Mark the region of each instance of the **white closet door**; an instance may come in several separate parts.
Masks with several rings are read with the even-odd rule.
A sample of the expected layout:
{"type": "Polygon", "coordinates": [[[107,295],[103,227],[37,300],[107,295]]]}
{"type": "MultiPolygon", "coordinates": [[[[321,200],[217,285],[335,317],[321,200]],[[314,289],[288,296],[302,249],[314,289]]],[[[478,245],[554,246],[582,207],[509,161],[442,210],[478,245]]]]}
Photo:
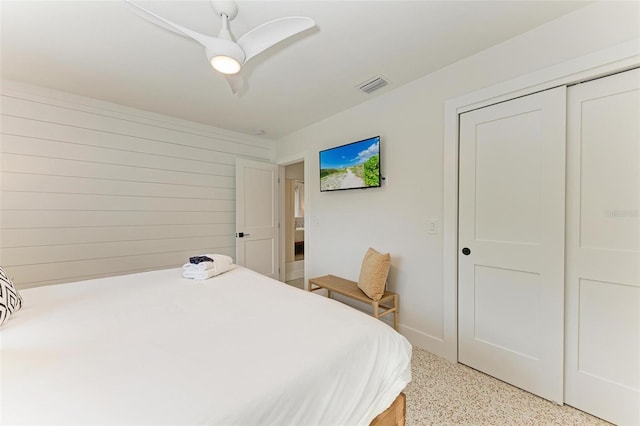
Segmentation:
{"type": "Polygon", "coordinates": [[[236,263],[277,280],[279,279],[279,264],[278,189],[278,165],[242,159],[236,159],[236,263]]]}
{"type": "Polygon", "coordinates": [[[640,424],[640,169],[640,70],[635,70],[570,87],[568,94],[567,235],[567,293],[566,316],[567,322],[566,403],[618,424],[640,424]]]}
{"type": "Polygon", "coordinates": [[[459,361],[547,399],[563,403],[564,258],[565,108],[566,88],[561,87],[466,113],[460,116],[459,263],[459,361]]]}

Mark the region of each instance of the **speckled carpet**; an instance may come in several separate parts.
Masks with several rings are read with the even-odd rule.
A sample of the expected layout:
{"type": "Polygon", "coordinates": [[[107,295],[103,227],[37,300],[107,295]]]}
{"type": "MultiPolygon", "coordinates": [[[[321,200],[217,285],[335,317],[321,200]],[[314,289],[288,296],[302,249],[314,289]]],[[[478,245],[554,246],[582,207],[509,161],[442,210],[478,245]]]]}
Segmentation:
{"type": "Polygon", "coordinates": [[[414,347],[413,351],[412,368],[413,381],[405,389],[407,404],[406,426],[446,425],[609,425],[609,423],[566,405],[560,406],[463,365],[451,363],[439,357],[414,347]]]}

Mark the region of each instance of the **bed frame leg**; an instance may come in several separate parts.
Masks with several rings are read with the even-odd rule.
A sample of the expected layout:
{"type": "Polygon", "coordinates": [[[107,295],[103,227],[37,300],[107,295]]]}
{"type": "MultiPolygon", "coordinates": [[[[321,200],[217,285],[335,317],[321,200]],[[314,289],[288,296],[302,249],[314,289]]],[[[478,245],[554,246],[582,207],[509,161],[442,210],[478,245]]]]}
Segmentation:
{"type": "Polygon", "coordinates": [[[376,417],[370,424],[370,426],[405,426],[406,408],[406,397],[404,393],[400,393],[391,405],[383,412],[376,417]]]}

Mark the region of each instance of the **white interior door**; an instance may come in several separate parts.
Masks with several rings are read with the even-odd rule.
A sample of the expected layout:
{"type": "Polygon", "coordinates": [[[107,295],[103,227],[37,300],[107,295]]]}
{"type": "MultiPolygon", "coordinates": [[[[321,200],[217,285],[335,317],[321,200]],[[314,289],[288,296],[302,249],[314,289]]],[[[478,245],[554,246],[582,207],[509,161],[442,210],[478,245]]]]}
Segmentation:
{"type": "Polygon", "coordinates": [[[640,70],[634,70],[571,87],[568,92],[567,234],[566,381],[565,399],[568,404],[618,424],[640,425],[640,121],[640,70]]]}
{"type": "Polygon", "coordinates": [[[566,89],[561,87],[466,113],[460,116],[459,243],[459,303],[458,311],[459,361],[528,391],[559,403],[563,402],[564,252],[565,116],[566,89]]]}
{"type": "Polygon", "coordinates": [[[275,279],[279,279],[279,273],[278,190],[278,165],[240,159],[236,159],[236,263],[275,279]]]}

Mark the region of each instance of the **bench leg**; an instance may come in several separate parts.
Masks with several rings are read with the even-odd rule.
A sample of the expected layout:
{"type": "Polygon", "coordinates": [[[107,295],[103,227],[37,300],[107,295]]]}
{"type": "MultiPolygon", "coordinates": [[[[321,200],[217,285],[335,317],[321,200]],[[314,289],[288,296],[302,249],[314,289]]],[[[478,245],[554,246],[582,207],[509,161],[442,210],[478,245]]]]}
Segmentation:
{"type": "Polygon", "coordinates": [[[331,290],[328,290],[327,288],[327,297],[330,298],[331,298],[331,290]]]}
{"type": "Polygon", "coordinates": [[[395,307],[394,314],[394,328],[397,332],[398,330],[398,304],[399,306],[398,299],[398,295],[395,295],[393,301],[394,299],[394,309],[395,307]]]}
{"type": "Polygon", "coordinates": [[[376,319],[379,319],[379,304],[377,301],[373,301],[372,303],[373,309],[373,314],[376,319]]]}

